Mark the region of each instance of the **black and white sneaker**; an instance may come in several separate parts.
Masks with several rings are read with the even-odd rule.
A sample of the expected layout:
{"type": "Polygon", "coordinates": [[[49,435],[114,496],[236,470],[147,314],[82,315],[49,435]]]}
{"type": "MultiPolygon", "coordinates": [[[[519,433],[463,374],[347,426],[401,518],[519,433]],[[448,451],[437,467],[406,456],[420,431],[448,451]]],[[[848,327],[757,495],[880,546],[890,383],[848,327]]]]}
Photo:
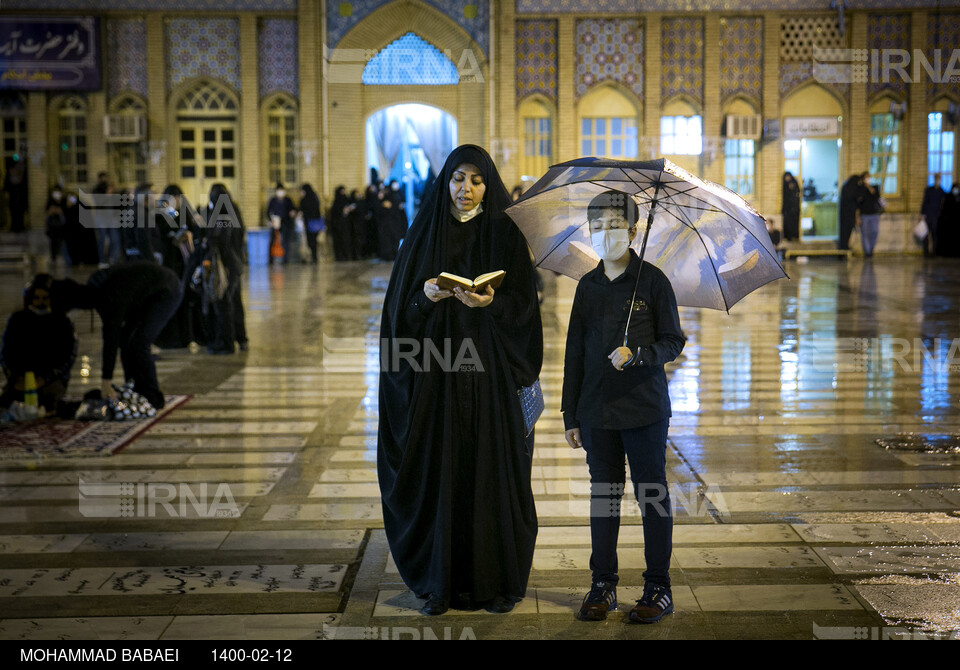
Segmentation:
{"type": "Polygon", "coordinates": [[[671,588],[662,585],[647,583],[641,598],[629,613],[628,618],[631,623],[656,623],[664,616],[670,614],[674,611],[671,588]]]}
{"type": "Polygon", "coordinates": [[[576,616],[579,621],[601,621],[606,619],[608,612],[616,610],[618,606],[616,592],[616,584],[612,582],[596,581],[586,595],[576,616]]]}

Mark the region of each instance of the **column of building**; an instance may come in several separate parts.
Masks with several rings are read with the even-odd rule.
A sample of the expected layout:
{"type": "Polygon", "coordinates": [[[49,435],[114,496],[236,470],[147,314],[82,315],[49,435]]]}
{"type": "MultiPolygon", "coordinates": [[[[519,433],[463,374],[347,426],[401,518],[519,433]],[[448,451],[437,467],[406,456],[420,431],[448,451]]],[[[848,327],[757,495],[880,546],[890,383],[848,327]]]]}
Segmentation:
{"type": "Polygon", "coordinates": [[[662,89],[662,49],[661,45],[662,37],[662,15],[655,13],[644,15],[644,93],[643,116],[643,135],[646,140],[654,142],[654,154],[659,156],[659,142],[662,89]]]}
{"type": "MultiPolygon", "coordinates": [[[[779,123],[781,118],[779,83],[780,55],[780,14],[773,12],[763,14],[762,99],[761,115],[764,120],[779,123]]],[[[782,178],[783,166],[782,141],[779,136],[772,140],[762,140],[757,143],[759,147],[756,160],[756,201],[760,211],[768,215],[781,212],[782,202],[782,178]]]]}
{"type": "Polygon", "coordinates": [[[718,183],[724,183],[724,143],[720,133],[723,120],[720,96],[721,89],[720,78],[721,49],[720,42],[720,16],[717,12],[704,15],[704,46],[702,51],[703,89],[703,124],[704,139],[709,142],[710,160],[706,162],[703,177],[708,180],[718,183]]]}
{"type": "Polygon", "coordinates": [[[299,2],[297,18],[297,40],[298,48],[300,141],[304,148],[299,157],[299,170],[301,181],[311,184],[322,199],[330,197],[330,185],[327,180],[326,151],[326,139],[323,134],[325,111],[323,106],[325,99],[322,94],[321,63],[325,41],[320,25],[320,19],[325,3],[299,2]]]}
{"type": "Polygon", "coordinates": [[[175,126],[168,125],[168,118],[166,88],[167,80],[164,29],[164,17],[158,13],[151,13],[145,18],[146,41],[146,56],[148,139],[147,170],[148,180],[156,185],[162,185],[168,182],[176,183],[176,176],[171,173],[173,162],[170,161],[169,152],[173,151],[176,144],[175,138],[169,135],[175,132],[175,126]]]}
{"type": "MultiPolygon", "coordinates": [[[[926,79],[914,80],[908,87],[907,110],[901,140],[901,149],[903,153],[901,167],[901,192],[904,197],[904,208],[907,213],[919,213],[922,203],[923,194],[927,184],[927,159],[928,107],[926,79]]],[[[916,11],[911,14],[911,27],[910,44],[914,54],[919,50],[928,53],[929,38],[928,31],[928,13],[924,11],[916,11]]]]}
{"type": "MultiPolygon", "coordinates": [[[[242,215],[247,219],[259,222],[264,217],[260,215],[266,205],[266,193],[262,187],[261,173],[262,157],[261,130],[259,107],[259,40],[257,16],[252,13],[244,13],[239,17],[241,81],[239,131],[239,146],[241,161],[239,165],[239,194],[232,194],[237,201],[242,215]]],[[[295,192],[295,185],[286,185],[291,192],[295,192]]]]}
{"type": "Polygon", "coordinates": [[[493,75],[496,81],[496,124],[494,130],[494,138],[500,138],[509,154],[501,169],[501,175],[508,188],[520,182],[523,149],[521,129],[518,124],[518,102],[516,91],[516,23],[513,2],[505,2],[497,5],[494,24],[496,35],[496,55],[493,75]]]}

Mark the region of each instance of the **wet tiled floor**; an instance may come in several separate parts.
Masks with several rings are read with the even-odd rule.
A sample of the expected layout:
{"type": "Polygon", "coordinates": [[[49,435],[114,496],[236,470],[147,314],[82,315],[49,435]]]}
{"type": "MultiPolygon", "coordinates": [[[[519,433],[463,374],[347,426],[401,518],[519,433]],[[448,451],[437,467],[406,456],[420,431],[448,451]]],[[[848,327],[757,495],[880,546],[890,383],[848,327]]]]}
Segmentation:
{"type": "MultiPolygon", "coordinates": [[[[791,279],[767,286],[726,313],[681,309],[688,344],[669,372],[674,411],[668,448],[668,474],[676,511],[672,574],[677,611],[655,626],[627,626],[619,613],[600,623],[580,623],[573,616],[589,580],[588,480],[583,455],[565,446],[558,409],[565,329],[574,283],[546,277],[544,392],[548,409],[537,427],[533,482],[541,526],[527,598],[508,615],[452,611],[443,617],[423,618],[391,561],[382,527],[375,467],[379,316],[390,265],[374,263],[251,269],[244,288],[251,351],[227,358],[182,350],[161,352],[158,368],[165,392],[192,395],[190,400],[113,457],[0,459],[0,639],[308,639],[342,637],[769,639],[960,636],[960,455],[945,436],[960,435],[960,267],[943,261],[878,258],[872,260],[787,262],[791,279]],[[131,492],[163,490],[170,504],[138,498],[130,515],[93,515],[80,497],[81,483],[126,485],[131,492]],[[876,440],[923,433],[940,450],[885,449],[876,440]]],[[[634,505],[624,502],[620,547],[622,607],[638,596],[643,565],[641,521],[634,505]]],[[[99,325],[80,312],[81,354],[90,356],[93,380],[99,371],[99,325]]],[[[5,274],[0,309],[4,316],[17,307],[23,277],[5,274]]],[[[70,393],[79,397],[85,388],[76,372],[70,393]]]]}

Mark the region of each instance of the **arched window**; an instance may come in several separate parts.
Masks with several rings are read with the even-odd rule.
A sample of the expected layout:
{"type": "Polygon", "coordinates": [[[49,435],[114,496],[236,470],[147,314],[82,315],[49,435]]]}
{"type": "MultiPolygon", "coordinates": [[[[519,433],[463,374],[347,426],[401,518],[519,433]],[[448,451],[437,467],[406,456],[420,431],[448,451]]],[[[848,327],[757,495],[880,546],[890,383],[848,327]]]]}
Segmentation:
{"type": "Polygon", "coordinates": [[[299,183],[299,175],[296,145],[298,137],[298,118],[296,104],[290,97],[281,95],[274,98],[267,103],[265,111],[266,119],[266,160],[265,173],[268,177],[271,186],[277,182],[282,182],[289,186],[299,183]]]}
{"type": "Polygon", "coordinates": [[[546,102],[536,97],[529,97],[520,104],[519,114],[521,122],[523,151],[521,168],[523,177],[529,177],[535,180],[544,174],[552,163],[553,149],[553,112],[546,102]]]}
{"type": "Polygon", "coordinates": [[[448,56],[412,32],[409,32],[388,45],[375,55],[365,66],[361,78],[364,85],[457,85],[460,80],[458,69],[448,56]]]}
{"type": "Polygon", "coordinates": [[[147,160],[146,105],[139,97],[126,93],[115,99],[109,106],[108,134],[106,138],[108,145],[108,164],[110,173],[120,185],[132,187],[147,181],[147,160]]]}
{"type": "Polygon", "coordinates": [[[703,144],[703,136],[702,117],[692,105],[684,101],[678,100],[664,107],[664,112],[661,117],[660,140],[662,155],[679,155],[698,156],[702,154],[703,144]]]}
{"type": "MultiPolygon", "coordinates": [[[[735,129],[727,128],[728,133],[724,142],[724,185],[729,189],[748,199],[756,195],[755,165],[756,141],[745,132],[737,133],[731,131],[735,129]]],[[[728,116],[746,118],[754,116],[756,112],[753,106],[741,99],[732,101],[725,109],[723,118],[726,120],[728,116]]]]}
{"type": "Polygon", "coordinates": [[[636,158],[638,154],[638,126],[639,110],[625,95],[612,86],[601,86],[584,96],[579,105],[580,123],[580,146],[582,155],[615,158],[636,158]]]}
{"type": "Polygon", "coordinates": [[[57,110],[58,167],[60,176],[67,188],[76,189],[86,184],[88,180],[87,109],[86,103],[81,97],[71,96],[62,101],[57,110]]]}
{"type": "Polygon", "coordinates": [[[899,195],[899,171],[901,120],[894,112],[890,98],[883,98],[870,107],[870,149],[869,172],[881,189],[881,195],[889,197],[899,195]]]}
{"type": "MultiPolygon", "coordinates": [[[[951,107],[947,101],[943,100],[934,107],[935,111],[928,113],[927,150],[927,186],[938,185],[948,192],[955,181],[954,174],[956,159],[956,141],[957,111],[951,112],[951,107]]],[[[958,108],[954,104],[953,111],[958,108]]]]}
{"type": "Polygon", "coordinates": [[[192,203],[201,204],[206,202],[210,188],[214,183],[223,183],[231,193],[236,193],[238,155],[238,105],[236,97],[224,86],[213,80],[202,79],[180,97],[176,107],[176,117],[178,148],[177,153],[177,174],[180,187],[192,203]]]}

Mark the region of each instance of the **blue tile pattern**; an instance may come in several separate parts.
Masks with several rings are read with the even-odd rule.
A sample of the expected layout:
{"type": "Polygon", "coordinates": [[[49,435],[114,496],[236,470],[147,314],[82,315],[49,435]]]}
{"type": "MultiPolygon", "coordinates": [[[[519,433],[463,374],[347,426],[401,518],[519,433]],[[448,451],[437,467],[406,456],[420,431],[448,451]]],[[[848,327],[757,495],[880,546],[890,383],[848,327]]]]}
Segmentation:
{"type": "Polygon", "coordinates": [[[644,81],[643,72],[644,36],[642,22],[636,19],[581,19],[576,21],[575,32],[576,47],[575,62],[575,77],[576,97],[582,97],[594,85],[607,81],[617,82],[635,93],[638,99],[642,102],[644,81]]]}
{"type": "Polygon", "coordinates": [[[199,76],[207,76],[221,80],[238,92],[241,90],[241,68],[239,20],[231,18],[174,18],[168,19],[165,28],[167,76],[168,91],[187,80],[199,76]]]}
{"type": "Polygon", "coordinates": [[[663,18],[661,25],[662,68],[661,79],[662,100],[666,100],[677,95],[683,95],[702,105],[704,80],[703,74],[704,44],[704,23],[702,18],[663,18]]]}
{"type": "Polygon", "coordinates": [[[725,101],[737,96],[742,96],[750,100],[759,108],[762,103],[763,59],[763,37],[764,23],[762,17],[734,17],[720,19],[720,78],[721,100],[725,101]]]}
{"type": "Polygon", "coordinates": [[[516,24],[515,38],[516,42],[516,96],[518,101],[533,93],[539,93],[552,100],[556,101],[558,76],[557,53],[558,24],[556,20],[518,20],[516,24]]]}
{"type": "Polygon", "coordinates": [[[107,59],[106,77],[108,97],[112,99],[126,90],[146,98],[147,90],[146,21],[141,18],[111,18],[106,21],[107,59]]]}
{"type": "Polygon", "coordinates": [[[299,96],[298,30],[297,21],[293,19],[271,18],[260,19],[258,30],[258,62],[259,94],[261,98],[277,92],[285,92],[295,97],[299,96]]]}

